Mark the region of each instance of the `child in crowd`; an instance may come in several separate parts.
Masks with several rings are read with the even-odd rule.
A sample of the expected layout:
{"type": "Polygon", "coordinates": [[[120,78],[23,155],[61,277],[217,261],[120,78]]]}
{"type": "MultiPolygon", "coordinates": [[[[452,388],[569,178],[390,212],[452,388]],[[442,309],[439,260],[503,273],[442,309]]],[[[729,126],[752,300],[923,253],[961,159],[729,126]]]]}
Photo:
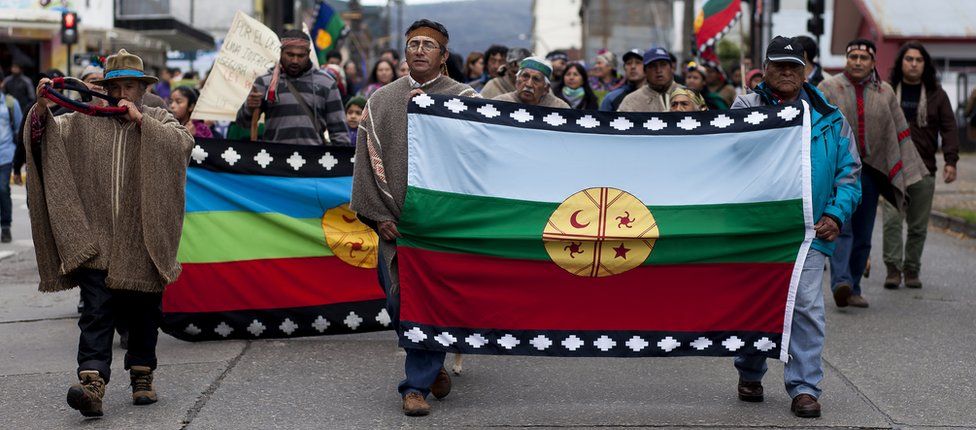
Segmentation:
{"type": "Polygon", "coordinates": [[[345,112],[350,141],[354,146],[356,141],[358,128],[366,103],[366,99],[362,97],[357,96],[352,98],[345,104],[345,112]]]}

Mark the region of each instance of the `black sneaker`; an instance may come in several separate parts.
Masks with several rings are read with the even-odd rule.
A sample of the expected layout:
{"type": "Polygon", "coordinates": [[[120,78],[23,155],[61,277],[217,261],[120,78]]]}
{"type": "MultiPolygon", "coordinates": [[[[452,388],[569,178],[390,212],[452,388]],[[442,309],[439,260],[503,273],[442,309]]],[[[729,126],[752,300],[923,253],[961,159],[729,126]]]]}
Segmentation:
{"type": "Polygon", "coordinates": [[[0,242],[4,243],[8,243],[12,242],[12,238],[11,231],[9,227],[5,227],[7,228],[2,228],[2,230],[0,230],[0,242]]]}

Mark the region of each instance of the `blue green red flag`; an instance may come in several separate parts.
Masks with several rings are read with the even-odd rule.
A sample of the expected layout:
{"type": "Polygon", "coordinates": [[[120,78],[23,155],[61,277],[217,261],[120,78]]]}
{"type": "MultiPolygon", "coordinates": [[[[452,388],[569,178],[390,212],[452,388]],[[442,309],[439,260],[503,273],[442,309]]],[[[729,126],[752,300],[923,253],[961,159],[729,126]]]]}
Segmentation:
{"type": "Polygon", "coordinates": [[[346,35],[348,29],[345,23],[340,16],[336,13],[334,9],[324,2],[320,2],[316,19],[312,27],[312,38],[318,58],[319,64],[326,64],[326,55],[336,47],[339,40],[346,35]]]}
{"type": "Polygon", "coordinates": [[[188,341],[314,336],[390,329],[391,325],[375,269],[378,238],[374,232],[359,221],[349,207],[354,148],[295,145],[203,139],[198,139],[187,171],[186,212],[178,256],[183,268],[180,278],[163,293],[163,332],[188,341]]]}

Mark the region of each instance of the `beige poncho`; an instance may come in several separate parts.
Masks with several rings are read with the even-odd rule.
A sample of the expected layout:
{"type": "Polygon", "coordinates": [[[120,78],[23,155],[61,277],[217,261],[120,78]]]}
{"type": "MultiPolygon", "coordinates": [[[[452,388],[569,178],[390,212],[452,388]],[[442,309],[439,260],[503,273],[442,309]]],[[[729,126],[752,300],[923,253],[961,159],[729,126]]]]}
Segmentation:
{"type": "Polygon", "coordinates": [[[507,76],[503,75],[498,77],[494,78],[487,82],[483,89],[481,91],[481,96],[486,99],[493,99],[498,96],[510,92],[515,91],[515,86],[513,82],[509,80],[507,76]]]}
{"type": "Polygon", "coordinates": [[[624,98],[617,111],[624,112],[668,112],[670,108],[669,94],[675,89],[682,86],[673,81],[671,84],[664,92],[658,92],[652,89],[649,85],[645,85],[629,94],[624,98]]]}
{"type": "MultiPolygon", "coordinates": [[[[562,108],[569,109],[570,107],[565,101],[553,95],[551,91],[542,97],[538,105],[539,106],[554,108],[562,108]]],[[[516,92],[513,91],[493,98],[494,100],[517,103],[523,103],[518,98],[516,92]]]]}
{"type": "Polygon", "coordinates": [[[183,222],[186,169],[193,144],[193,136],[164,109],[144,107],[142,125],[113,118],[96,117],[75,113],[55,117],[48,113],[40,145],[31,142],[31,126],[25,126],[24,139],[27,143],[28,191],[32,232],[40,280],[39,291],[59,291],[75,287],[68,274],[79,268],[107,270],[107,288],[157,293],[179,276],[180,266],[176,258],[183,222]]]}
{"type": "MultiPolygon", "coordinates": [[[[375,222],[398,220],[405,200],[407,185],[407,120],[408,96],[412,90],[410,77],[403,77],[377,90],[367,101],[357,136],[352,193],[350,207],[360,215],[375,222]]],[[[477,97],[477,93],[467,85],[459,83],[446,76],[441,76],[419,88],[427,94],[455,95],[477,97]]],[[[397,294],[399,285],[396,266],[393,262],[396,252],[395,242],[380,240],[380,250],[392,276],[392,291],[397,294]]]]}
{"type": "MultiPolygon", "coordinates": [[[[909,127],[894,91],[889,84],[872,77],[864,83],[863,96],[864,140],[857,143],[865,170],[872,168],[878,173],[874,176],[887,178],[894,192],[895,206],[905,210],[907,203],[904,196],[908,186],[920,180],[927,170],[912,141],[909,127]]],[[[856,89],[845,74],[838,74],[820,83],[819,88],[831,103],[839,107],[857,136],[860,125],[856,89]]]]}

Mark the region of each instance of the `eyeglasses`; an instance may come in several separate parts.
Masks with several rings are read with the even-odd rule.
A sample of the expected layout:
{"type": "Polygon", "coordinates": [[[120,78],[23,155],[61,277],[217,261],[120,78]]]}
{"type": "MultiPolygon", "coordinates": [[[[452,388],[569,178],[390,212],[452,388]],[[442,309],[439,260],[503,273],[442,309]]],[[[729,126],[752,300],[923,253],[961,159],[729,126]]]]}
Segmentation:
{"type": "Polygon", "coordinates": [[[433,42],[429,41],[412,41],[406,44],[406,51],[423,52],[430,52],[436,49],[439,49],[439,45],[433,42]]]}

